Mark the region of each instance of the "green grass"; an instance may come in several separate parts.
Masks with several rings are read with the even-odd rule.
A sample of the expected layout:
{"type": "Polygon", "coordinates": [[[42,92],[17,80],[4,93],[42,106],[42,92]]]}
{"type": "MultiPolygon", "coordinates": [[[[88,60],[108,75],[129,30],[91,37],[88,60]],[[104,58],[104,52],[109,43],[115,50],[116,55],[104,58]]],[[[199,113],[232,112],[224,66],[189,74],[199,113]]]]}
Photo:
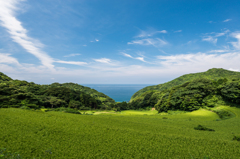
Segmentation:
{"type": "Polygon", "coordinates": [[[97,115],[78,115],[51,111],[47,112],[26,110],[9,108],[7,109],[0,109],[0,147],[5,148],[12,152],[18,152],[24,158],[113,158],[159,158],[163,159],[176,158],[200,158],[202,159],[207,156],[212,159],[229,158],[238,158],[240,155],[240,142],[232,139],[235,135],[239,135],[240,129],[240,109],[225,106],[221,108],[234,112],[235,116],[229,119],[223,120],[216,120],[220,118],[213,112],[202,109],[191,113],[177,113],[176,115],[164,114],[157,114],[153,111],[124,111],[117,113],[112,112],[97,115]],[[200,125],[216,130],[214,132],[210,131],[200,131],[193,128],[200,125]]]}

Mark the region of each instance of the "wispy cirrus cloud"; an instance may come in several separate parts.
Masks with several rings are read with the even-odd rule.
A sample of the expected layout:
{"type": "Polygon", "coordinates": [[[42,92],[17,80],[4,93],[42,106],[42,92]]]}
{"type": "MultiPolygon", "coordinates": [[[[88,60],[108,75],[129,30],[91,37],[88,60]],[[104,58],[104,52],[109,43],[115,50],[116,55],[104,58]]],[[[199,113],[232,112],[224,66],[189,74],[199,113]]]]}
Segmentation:
{"type": "Polygon", "coordinates": [[[109,64],[111,63],[111,59],[105,58],[102,58],[98,59],[94,59],[94,61],[102,63],[109,64]]]}
{"type": "Polygon", "coordinates": [[[135,59],[139,60],[143,62],[147,62],[144,60],[144,57],[136,57],[135,59]]]}
{"type": "Polygon", "coordinates": [[[54,61],[48,54],[41,50],[42,44],[36,40],[28,36],[27,33],[28,31],[23,27],[21,22],[16,18],[15,13],[18,9],[18,4],[24,0],[6,0],[8,1],[1,0],[0,3],[0,21],[1,21],[0,25],[3,27],[7,29],[7,30],[14,42],[18,43],[21,46],[28,52],[36,57],[41,61],[42,65],[52,70],[54,70],[54,65],[52,64],[54,61]]]}
{"type": "Polygon", "coordinates": [[[126,43],[128,44],[143,45],[151,45],[157,47],[161,47],[168,44],[168,42],[163,40],[159,38],[153,38],[155,39],[151,38],[146,38],[148,39],[134,40],[133,41],[126,43]]]}
{"type": "Polygon", "coordinates": [[[141,30],[140,34],[135,37],[138,38],[150,37],[156,34],[160,33],[164,33],[164,34],[168,32],[165,30],[158,31],[154,30],[150,30],[146,31],[141,30]]]}
{"type": "Polygon", "coordinates": [[[231,19],[227,19],[222,22],[227,22],[233,20],[231,19]]]}
{"type": "Polygon", "coordinates": [[[134,57],[129,54],[122,52],[122,55],[126,57],[127,57],[138,60],[139,60],[143,62],[147,62],[145,61],[143,56],[138,57],[134,57]]]}
{"type": "Polygon", "coordinates": [[[216,44],[218,39],[211,36],[206,36],[208,37],[204,37],[202,40],[202,41],[206,41],[211,43],[216,44]]]}
{"type": "Polygon", "coordinates": [[[66,64],[79,65],[80,66],[88,64],[86,62],[74,61],[67,61],[57,60],[53,62],[59,63],[66,64]]]}
{"type": "Polygon", "coordinates": [[[131,55],[126,53],[122,52],[123,55],[130,58],[133,58],[131,55]]]}
{"type": "Polygon", "coordinates": [[[228,29],[224,31],[219,33],[211,32],[213,33],[208,33],[204,36],[202,37],[202,41],[206,41],[211,43],[216,44],[218,40],[218,36],[219,37],[223,36],[230,32],[228,29]]]}
{"type": "Polygon", "coordinates": [[[64,57],[72,57],[82,55],[78,53],[74,54],[65,55],[64,57]]]}

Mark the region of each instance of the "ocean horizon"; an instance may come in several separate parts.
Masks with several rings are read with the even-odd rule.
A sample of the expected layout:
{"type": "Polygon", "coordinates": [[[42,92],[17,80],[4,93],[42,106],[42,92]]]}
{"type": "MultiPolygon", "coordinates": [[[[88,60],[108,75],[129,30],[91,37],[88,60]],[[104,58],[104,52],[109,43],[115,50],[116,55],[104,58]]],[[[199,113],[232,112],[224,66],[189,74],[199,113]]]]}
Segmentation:
{"type": "Polygon", "coordinates": [[[117,102],[121,102],[126,101],[126,102],[130,101],[131,98],[134,93],[143,88],[147,86],[154,85],[152,84],[83,84],[81,85],[86,86],[96,90],[105,94],[113,99],[117,102]]]}

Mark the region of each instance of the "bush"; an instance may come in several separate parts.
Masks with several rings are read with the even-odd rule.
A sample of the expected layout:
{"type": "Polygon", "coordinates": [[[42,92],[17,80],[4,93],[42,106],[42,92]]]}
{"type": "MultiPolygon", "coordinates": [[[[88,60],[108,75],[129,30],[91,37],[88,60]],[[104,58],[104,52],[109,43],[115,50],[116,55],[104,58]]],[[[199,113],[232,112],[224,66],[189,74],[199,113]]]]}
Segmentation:
{"type": "Polygon", "coordinates": [[[195,130],[199,130],[208,131],[216,131],[214,130],[201,125],[196,126],[198,127],[194,127],[195,130]]]}
{"type": "Polygon", "coordinates": [[[72,109],[67,109],[63,112],[76,114],[81,114],[78,110],[72,109]]]}
{"type": "Polygon", "coordinates": [[[238,135],[239,136],[235,136],[234,135],[233,140],[240,141],[240,136],[238,135]]]}
{"type": "Polygon", "coordinates": [[[214,112],[222,119],[226,119],[231,118],[231,116],[235,115],[223,109],[216,109],[212,111],[214,112]]]}
{"type": "Polygon", "coordinates": [[[26,104],[26,106],[30,108],[35,109],[39,108],[39,106],[35,104],[26,104]]]}

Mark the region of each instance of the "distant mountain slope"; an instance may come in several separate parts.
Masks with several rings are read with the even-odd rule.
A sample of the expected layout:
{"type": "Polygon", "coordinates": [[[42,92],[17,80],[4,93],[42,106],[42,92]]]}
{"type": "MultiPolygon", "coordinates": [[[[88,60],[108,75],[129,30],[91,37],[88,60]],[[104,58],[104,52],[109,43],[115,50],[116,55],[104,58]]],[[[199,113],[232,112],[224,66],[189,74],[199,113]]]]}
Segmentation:
{"type": "Polygon", "coordinates": [[[91,96],[101,101],[102,102],[106,103],[107,102],[114,103],[115,101],[111,98],[103,93],[99,92],[96,90],[89,87],[84,86],[74,83],[65,83],[61,84],[57,83],[54,83],[48,86],[53,87],[57,87],[61,86],[64,87],[69,88],[75,91],[80,91],[90,95],[91,96]]]}
{"type": "Polygon", "coordinates": [[[217,80],[221,78],[226,78],[231,79],[240,78],[240,72],[236,72],[227,70],[220,68],[212,68],[205,72],[195,73],[187,74],[179,77],[171,81],[167,82],[163,84],[155,85],[146,87],[140,90],[134,94],[131,98],[130,102],[134,100],[136,98],[140,96],[144,93],[151,90],[151,91],[156,90],[156,91],[160,91],[171,88],[171,87],[175,86],[180,85],[186,82],[201,78],[204,78],[213,80],[217,80]]]}
{"type": "Polygon", "coordinates": [[[70,107],[78,109],[109,109],[116,103],[113,99],[102,93],[88,87],[82,86],[78,84],[70,83],[58,84],[60,83],[55,83],[48,85],[41,85],[30,82],[18,80],[14,80],[4,74],[0,72],[0,107],[19,107],[26,106],[31,108],[48,107],[70,107]]]}

